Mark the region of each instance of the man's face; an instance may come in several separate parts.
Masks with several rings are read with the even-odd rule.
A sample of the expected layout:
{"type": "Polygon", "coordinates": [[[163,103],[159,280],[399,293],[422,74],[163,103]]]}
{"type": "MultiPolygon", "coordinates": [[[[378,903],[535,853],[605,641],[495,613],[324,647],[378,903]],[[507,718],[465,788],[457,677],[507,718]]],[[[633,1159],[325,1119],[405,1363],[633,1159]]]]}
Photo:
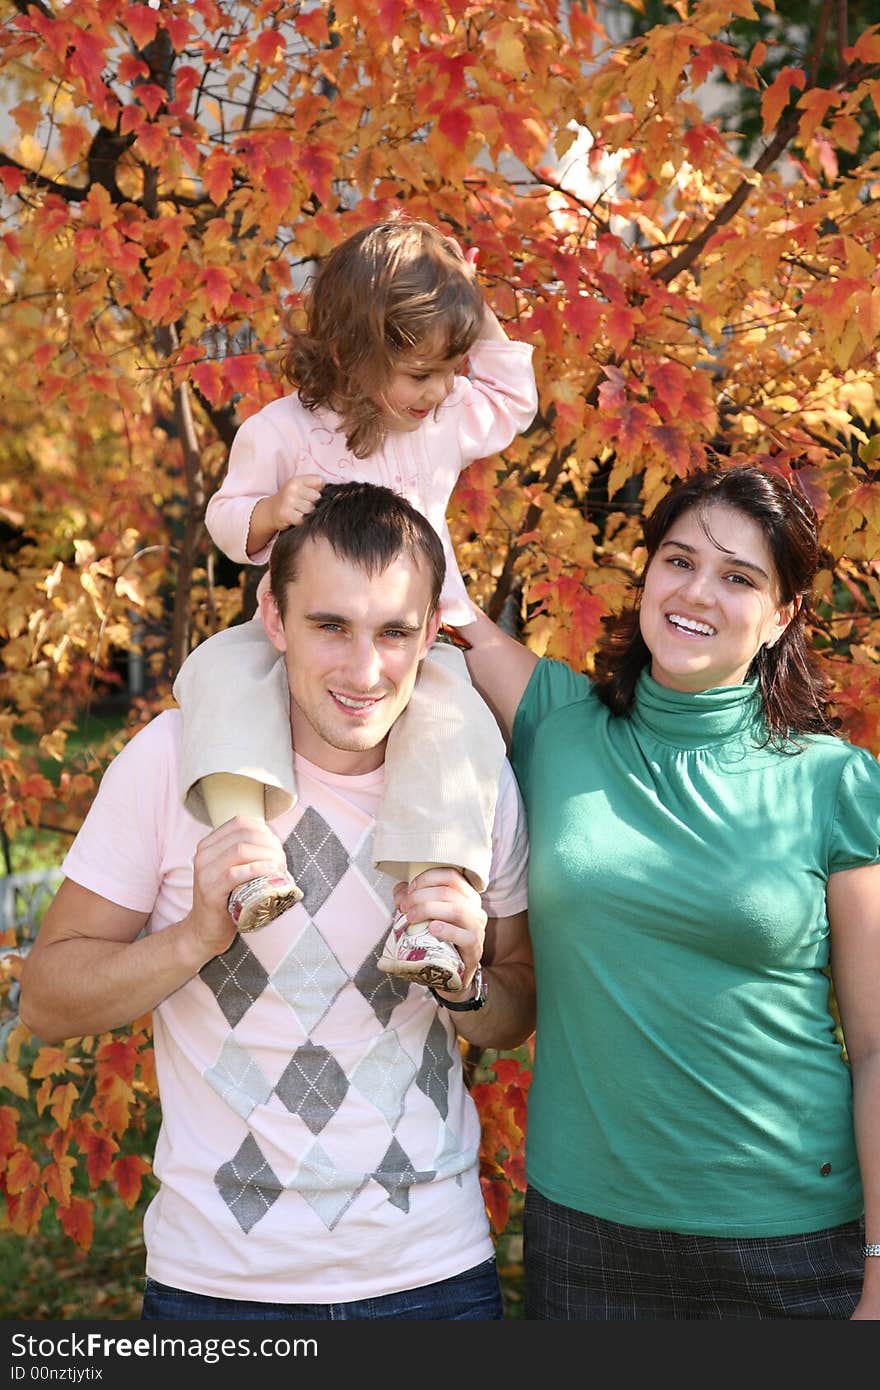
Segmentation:
{"type": "Polygon", "coordinates": [[[388,732],[408,703],[420,662],[436,636],[440,613],[428,614],[431,586],[427,563],[405,554],[396,558],[384,572],[371,575],[338,556],[324,539],[308,540],[300,553],[298,578],[288,586],[286,611],[283,624],[271,593],[261,599],[262,620],[273,645],[284,653],[291,695],[291,720],[294,748],[300,755],[328,771],[357,775],[382,765],[388,732]]]}

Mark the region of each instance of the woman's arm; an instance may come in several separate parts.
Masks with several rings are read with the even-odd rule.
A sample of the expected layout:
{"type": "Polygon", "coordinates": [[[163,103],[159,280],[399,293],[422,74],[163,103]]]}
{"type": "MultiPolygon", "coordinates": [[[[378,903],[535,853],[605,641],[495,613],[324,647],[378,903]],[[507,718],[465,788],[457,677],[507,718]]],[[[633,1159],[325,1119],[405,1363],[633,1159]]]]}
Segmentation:
{"type": "Polygon", "coordinates": [[[470,675],[474,685],[492,710],[509,744],[516,710],[539,658],[520,642],[504,633],[476,605],[472,605],[475,621],[466,625],[465,634],[472,645],[465,655],[470,675]]]}
{"type": "MultiPolygon", "coordinates": [[[[855,1135],[865,1201],[866,1243],[880,1245],[880,863],[834,873],[828,879],[827,904],[831,935],[831,967],[845,1041],[852,1071],[855,1135]]],[[[867,1257],[862,1295],[853,1317],[857,1320],[880,1320],[880,1257],[867,1257]]]]}

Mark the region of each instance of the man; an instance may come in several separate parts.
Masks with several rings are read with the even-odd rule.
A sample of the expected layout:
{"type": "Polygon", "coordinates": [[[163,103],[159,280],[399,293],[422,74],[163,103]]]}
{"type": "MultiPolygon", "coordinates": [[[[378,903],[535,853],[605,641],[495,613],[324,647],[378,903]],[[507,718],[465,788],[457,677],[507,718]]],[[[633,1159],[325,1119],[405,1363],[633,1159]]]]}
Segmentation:
{"type": "Polygon", "coordinates": [[[463,989],[443,996],[380,971],[376,964],[393,916],[392,882],[373,868],[371,842],[388,732],[407,704],[422,658],[437,633],[444,558],[434,530],[410,505],[381,487],[347,484],[326,487],[313,513],[275,542],[262,618],[272,641],[286,655],[299,797],[296,807],[270,825],[237,817],[207,834],[177,800],[180,712],[160,713],[114,760],[64,865],[65,877],[25,965],[20,1003],[22,1019],[45,1042],[121,1027],[152,1009],[163,1120],[153,1166],[162,1186],[145,1216],[146,1318],[499,1318],[501,1304],[477,1170],[479,1119],[464,1084],[456,1032],[478,1045],[516,1047],[534,1028],[534,984],[524,908],[526,845],[521,803],[507,764],[500,789],[491,880],[483,899],[457,871],[436,867],[397,889],[398,906],[457,947],[465,964],[463,989]],[[304,892],[303,901],[254,934],[238,935],[225,905],[235,886],[288,864],[304,892]]]}

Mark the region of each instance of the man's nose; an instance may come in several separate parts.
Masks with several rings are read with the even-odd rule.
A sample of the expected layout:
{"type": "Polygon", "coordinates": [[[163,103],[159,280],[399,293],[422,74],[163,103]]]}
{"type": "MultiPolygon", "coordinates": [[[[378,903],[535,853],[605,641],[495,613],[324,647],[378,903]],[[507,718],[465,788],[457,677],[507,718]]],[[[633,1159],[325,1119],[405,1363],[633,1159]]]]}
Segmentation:
{"type": "Polygon", "coordinates": [[[371,691],[378,683],[381,670],[380,656],[372,640],[353,641],[348,653],[345,670],[346,679],[352,683],[353,691],[364,693],[371,691]]]}

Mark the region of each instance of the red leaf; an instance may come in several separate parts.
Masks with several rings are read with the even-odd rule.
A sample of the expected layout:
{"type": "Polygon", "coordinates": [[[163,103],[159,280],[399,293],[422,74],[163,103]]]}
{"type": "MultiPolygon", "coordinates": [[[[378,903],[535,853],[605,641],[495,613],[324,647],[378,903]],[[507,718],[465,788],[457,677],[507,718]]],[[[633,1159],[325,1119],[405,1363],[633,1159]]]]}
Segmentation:
{"type": "Polygon", "coordinates": [[[149,1163],[137,1154],[120,1156],[113,1164],[113,1177],[118,1191],[129,1210],[132,1210],[140,1195],[144,1175],[151,1171],[149,1163]]]}
{"type": "Polygon", "coordinates": [[[510,1195],[506,1185],[502,1182],[481,1177],[481,1184],[484,1202],[493,1233],[497,1234],[504,1230],[509,1219],[510,1195]]]}
{"type": "Polygon", "coordinates": [[[222,204],[229,193],[232,185],[235,163],[231,156],[221,151],[216,151],[206,160],[202,170],[202,181],[206,191],[213,202],[218,205],[222,204]]]}
{"type": "Polygon", "coordinates": [[[0,1172],[5,1168],[7,1157],[13,1149],[17,1141],[18,1113],[12,1106],[0,1106],[0,1172]]]}
{"type": "Polygon", "coordinates": [[[267,29],[260,34],[253,45],[253,49],[257,62],[264,66],[280,62],[283,58],[286,50],[286,46],[282,37],[276,29],[267,29]]]}
{"type": "Polygon", "coordinates": [[[90,1250],[93,1238],[93,1201],[74,1196],[68,1208],[60,1208],[57,1213],[65,1234],[84,1250],[90,1250]]]}
{"type": "Polygon", "coordinates": [[[468,108],[462,105],[443,108],[438,121],[438,128],[447,140],[455,147],[463,150],[472,130],[472,121],[468,108]]]}
{"type": "Polygon", "coordinates": [[[18,191],[26,180],[25,172],[10,165],[4,165],[0,167],[0,178],[8,194],[13,195],[18,191]]]}
{"type": "Polygon", "coordinates": [[[200,280],[205,289],[209,303],[215,317],[220,317],[228,306],[232,289],[233,279],[231,271],[222,267],[209,267],[201,272],[200,280]]]}
{"type": "Polygon", "coordinates": [[[147,5],[131,5],[122,17],[126,27],[134,39],[137,46],[141,49],[154,38],[158,27],[158,15],[156,10],[147,5]]]}
{"type": "Polygon", "coordinates": [[[86,1165],[90,1186],[93,1188],[106,1178],[111,1168],[113,1158],[118,1149],[118,1144],[106,1135],[91,1133],[93,1134],[82,1134],[80,1138],[80,1146],[86,1154],[86,1165]]]}

